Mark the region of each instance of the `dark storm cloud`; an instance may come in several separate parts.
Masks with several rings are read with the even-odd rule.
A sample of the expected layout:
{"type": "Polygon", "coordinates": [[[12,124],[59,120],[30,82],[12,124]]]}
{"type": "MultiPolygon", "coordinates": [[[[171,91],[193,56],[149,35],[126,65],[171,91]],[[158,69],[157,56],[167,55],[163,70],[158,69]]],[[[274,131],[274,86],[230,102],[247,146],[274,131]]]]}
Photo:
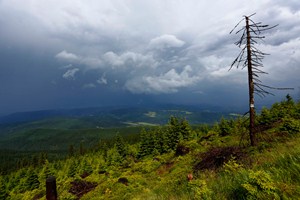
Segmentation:
{"type": "Polygon", "coordinates": [[[229,35],[229,32],[243,16],[257,12],[253,19],[268,24],[280,24],[276,28],[268,33],[265,42],[259,47],[271,54],[264,62],[269,75],[261,78],[268,84],[298,87],[300,45],[299,41],[300,21],[300,3],[296,0],[287,1],[281,0],[251,1],[251,9],[247,0],[240,1],[234,0],[227,1],[217,0],[213,2],[196,0],[188,1],[166,0],[142,1],[100,1],[92,0],[87,3],[79,0],[49,1],[28,0],[21,2],[17,0],[1,0],[0,5],[0,39],[1,63],[0,67],[1,95],[5,96],[5,107],[13,107],[11,99],[25,109],[30,109],[30,99],[38,104],[40,108],[60,105],[64,106],[71,102],[74,107],[81,104],[87,105],[104,102],[114,102],[107,99],[117,97],[128,99],[143,97],[152,99],[171,98],[184,102],[179,96],[188,90],[192,99],[196,102],[208,100],[212,103],[218,103],[223,93],[219,92],[228,88],[235,88],[236,95],[246,96],[242,91],[247,83],[246,70],[227,71],[239,50],[233,43],[239,38],[235,35],[229,35]],[[41,92],[45,93],[44,98],[48,97],[52,101],[47,103],[41,98],[35,98],[41,92]],[[19,96],[29,100],[24,103],[18,102],[19,96]],[[83,99],[82,94],[92,99],[83,99]]]}

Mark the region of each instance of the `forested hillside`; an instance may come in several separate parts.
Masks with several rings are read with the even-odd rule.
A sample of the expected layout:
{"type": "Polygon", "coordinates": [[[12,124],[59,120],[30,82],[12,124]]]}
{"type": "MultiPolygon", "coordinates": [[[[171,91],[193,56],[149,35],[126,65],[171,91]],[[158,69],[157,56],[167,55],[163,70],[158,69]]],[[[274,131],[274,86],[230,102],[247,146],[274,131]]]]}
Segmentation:
{"type": "Polygon", "coordinates": [[[58,199],[198,199],[300,199],[300,102],[295,102],[288,95],[286,100],[274,104],[270,109],[264,108],[256,119],[257,146],[250,147],[248,135],[249,122],[247,116],[231,119],[223,118],[212,126],[200,125],[193,128],[185,118],[171,117],[166,125],[141,128],[139,139],[135,141],[118,134],[108,143],[104,142],[92,149],[85,151],[75,150],[70,147],[68,158],[51,162],[44,156],[35,162],[0,177],[0,199],[45,199],[46,194],[45,181],[48,176],[56,176],[58,199]]]}

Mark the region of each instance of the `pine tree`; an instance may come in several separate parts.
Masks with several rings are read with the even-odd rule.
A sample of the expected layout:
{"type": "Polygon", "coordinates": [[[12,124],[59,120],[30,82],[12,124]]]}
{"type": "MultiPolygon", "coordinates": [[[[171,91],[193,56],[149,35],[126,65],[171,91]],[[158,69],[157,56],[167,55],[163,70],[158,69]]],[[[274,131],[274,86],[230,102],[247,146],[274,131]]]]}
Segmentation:
{"type": "Polygon", "coordinates": [[[182,137],[179,122],[177,117],[171,116],[171,117],[168,124],[168,130],[167,134],[169,146],[171,150],[175,150],[177,145],[182,137]]]}
{"type": "Polygon", "coordinates": [[[41,152],[40,154],[39,152],[38,161],[38,166],[44,165],[46,161],[48,156],[46,152],[41,152]]]}
{"type": "Polygon", "coordinates": [[[15,175],[11,175],[8,183],[7,188],[9,191],[13,190],[15,187],[19,185],[20,179],[18,178],[18,174],[16,173],[15,175]]]}
{"type": "Polygon", "coordinates": [[[93,169],[91,165],[87,160],[86,157],[83,161],[81,168],[82,173],[84,173],[91,174],[93,171],[93,169]]]}
{"type": "Polygon", "coordinates": [[[182,136],[184,140],[189,140],[191,136],[191,128],[187,120],[186,119],[182,119],[184,120],[181,120],[180,125],[180,131],[182,136]]]}
{"type": "Polygon", "coordinates": [[[160,146],[158,134],[160,134],[155,130],[151,132],[151,144],[152,144],[151,149],[151,153],[154,157],[155,156],[160,154],[160,146]]]}
{"type": "Polygon", "coordinates": [[[75,149],[73,145],[71,145],[73,144],[69,145],[68,153],[69,155],[67,156],[72,157],[75,155],[75,149]]]}
{"type": "Polygon", "coordinates": [[[39,188],[40,182],[39,182],[37,173],[31,168],[28,171],[28,176],[26,182],[26,188],[27,190],[31,190],[39,188]]]}
{"type": "Polygon", "coordinates": [[[149,155],[150,152],[149,147],[150,140],[149,135],[145,129],[146,128],[142,128],[140,135],[141,139],[140,149],[138,155],[139,158],[141,158],[145,156],[149,155]]]}
{"type": "Polygon", "coordinates": [[[160,152],[161,154],[169,152],[171,149],[169,145],[168,135],[167,131],[164,131],[161,129],[158,130],[159,136],[158,134],[160,146],[160,152]]]}
{"type": "Polygon", "coordinates": [[[85,151],[84,147],[82,143],[80,143],[79,153],[80,155],[84,155],[85,151]]]}
{"type": "Polygon", "coordinates": [[[107,161],[109,164],[110,165],[118,166],[122,163],[124,159],[119,153],[115,144],[114,147],[108,150],[107,155],[107,161]]]}
{"type": "Polygon", "coordinates": [[[68,170],[67,175],[68,173],[68,177],[74,177],[76,175],[77,171],[77,167],[78,165],[76,161],[75,160],[71,160],[68,170]]]}
{"type": "Polygon", "coordinates": [[[229,124],[229,121],[227,120],[223,117],[222,117],[218,126],[220,134],[220,136],[225,136],[230,134],[231,128],[229,124]]]}
{"type": "Polygon", "coordinates": [[[9,194],[8,193],[7,188],[3,179],[0,177],[0,200],[4,200],[8,198],[9,194]]]}
{"type": "Polygon", "coordinates": [[[100,148],[103,153],[104,158],[106,161],[107,157],[107,153],[109,148],[106,142],[104,142],[100,144],[100,148]]]}
{"type": "Polygon", "coordinates": [[[39,164],[39,156],[37,153],[35,156],[34,154],[31,158],[31,161],[30,166],[38,166],[39,164]]]}
{"type": "Polygon", "coordinates": [[[118,134],[116,135],[115,144],[116,148],[119,154],[124,158],[126,157],[127,153],[126,143],[125,143],[123,138],[118,134]]]}
{"type": "Polygon", "coordinates": [[[49,162],[46,158],[45,163],[43,167],[42,174],[42,178],[46,180],[48,177],[52,175],[52,174],[49,167],[49,162]]]}
{"type": "Polygon", "coordinates": [[[10,183],[15,186],[16,191],[20,192],[21,193],[27,190],[26,184],[27,178],[28,177],[27,174],[26,168],[21,168],[15,175],[14,180],[15,181],[10,183]]]}

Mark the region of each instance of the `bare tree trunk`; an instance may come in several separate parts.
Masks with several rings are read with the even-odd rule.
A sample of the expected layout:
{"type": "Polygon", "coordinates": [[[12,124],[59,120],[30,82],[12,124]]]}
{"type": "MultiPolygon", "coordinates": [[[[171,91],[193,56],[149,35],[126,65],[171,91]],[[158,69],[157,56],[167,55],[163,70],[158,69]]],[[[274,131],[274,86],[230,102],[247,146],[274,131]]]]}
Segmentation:
{"type": "Polygon", "coordinates": [[[255,116],[254,97],[254,84],[253,80],[252,61],[251,42],[250,28],[249,23],[249,19],[246,15],[246,24],[247,42],[247,55],[248,71],[248,75],[249,93],[249,105],[250,121],[250,125],[249,130],[251,146],[255,146],[256,144],[256,138],[254,130],[255,122],[255,116]]]}
{"type": "Polygon", "coordinates": [[[256,41],[262,40],[266,37],[261,34],[265,31],[275,28],[278,25],[272,26],[266,25],[259,22],[254,22],[251,18],[255,13],[249,16],[245,16],[230,32],[230,34],[239,26],[241,22],[246,21],[246,26],[244,26],[238,30],[237,30],[235,34],[241,33],[242,35],[239,40],[234,44],[242,49],[231,65],[229,71],[235,64],[237,68],[241,67],[244,68],[248,67],[248,75],[249,97],[249,109],[250,119],[249,130],[250,142],[251,146],[257,146],[257,141],[255,127],[255,115],[254,97],[254,93],[261,97],[265,97],[265,95],[275,95],[270,92],[266,89],[287,90],[291,90],[294,88],[280,88],[268,86],[263,84],[259,77],[260,74],[269,74],[262,70],[263,65],[262,60],[267,54],[261,51],[254,46],[259,42],[256,41]]]}

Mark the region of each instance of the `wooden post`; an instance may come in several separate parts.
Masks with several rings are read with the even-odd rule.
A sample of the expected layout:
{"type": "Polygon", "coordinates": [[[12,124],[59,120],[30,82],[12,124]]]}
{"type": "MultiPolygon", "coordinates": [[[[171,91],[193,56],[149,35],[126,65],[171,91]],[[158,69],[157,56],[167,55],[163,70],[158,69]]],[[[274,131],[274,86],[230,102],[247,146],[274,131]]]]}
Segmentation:
{"type": "Polygon", "coordinates": [[[256,139],[254,130],[255,122],[255,116],[254,97],[254,84],[253,80],[252,61],[251,42],[250,28],[249,23],[249,17],[246,16],[246,24],[247,42],[247,55],[248,71],[248,75],[249,93],[249,105],[250,121],[250,125],[249,130],[251,146],[255,146],[256,144],[256,139]]]}
{"type": "Polygon", "coordinates": [[[46,180],[46,199],[49,200],[57,200],[57,195],[56,182],[56,178],[53,176],[49,176],[46,180]]]}

